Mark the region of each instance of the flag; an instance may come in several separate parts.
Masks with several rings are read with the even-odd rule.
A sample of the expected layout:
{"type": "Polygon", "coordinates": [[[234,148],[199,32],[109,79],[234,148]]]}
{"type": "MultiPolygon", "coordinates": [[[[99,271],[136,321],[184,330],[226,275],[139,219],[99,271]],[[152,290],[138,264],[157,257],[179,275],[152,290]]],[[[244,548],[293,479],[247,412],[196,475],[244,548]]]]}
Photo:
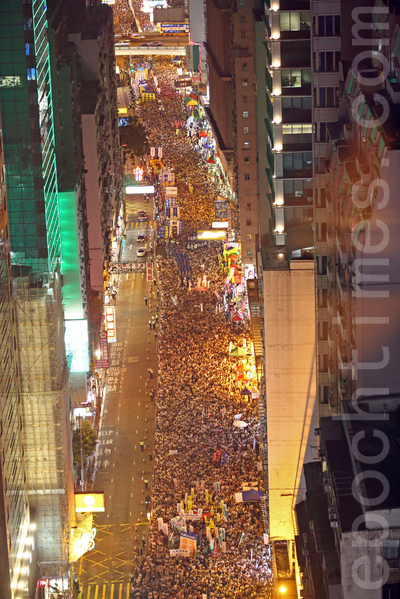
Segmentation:
{"type": "Polygon", "coordinates": [[[226,505],[224,503],[223,509],[223,513],[225,521],[227,522],[229,521],[229,517],[228,517],[226,505]]]}

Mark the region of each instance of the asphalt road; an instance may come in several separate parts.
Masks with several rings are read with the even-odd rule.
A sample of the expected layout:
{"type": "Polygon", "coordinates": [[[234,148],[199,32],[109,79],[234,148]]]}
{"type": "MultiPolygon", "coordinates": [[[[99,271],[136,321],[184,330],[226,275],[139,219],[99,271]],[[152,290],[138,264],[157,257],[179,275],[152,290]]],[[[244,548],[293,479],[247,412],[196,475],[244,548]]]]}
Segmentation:
{"type": "MultiPolygon", "coordinates": [[[[117,342],[110,345],[110,365],[100,427],[99,441],[96,452],[95,479],[92,491],[103,491],[105,495],[105,513],[95,514],[94,524],[97,530],[94,549],[86,554],[80,561],[76,570],[80,578],[81,590],[80,599],[128,599],[130,574],[140,558],[138,549],[143,547],[141,535],[145,535],[147,548],[147,511],[144,502],[151,489],[152,465],[149,454],[153,447],[154,421],[154,404],[150,399],[149,393],[155,384],[155,379],[150,379],[148,368],[152,368],[156,376],[156,342],[154,332],[148,328],[149,315],[156,315],[156,287],[151,281],[151,292],[154,298],[150,300],[149,284],[144,271],[117,275],[119,289],[116,304],[116,326],[117,342]],[[144,441],[145,449],[141,450],[140,441],[144,441]],[[143,301],[146,295],[148,299],[148,305],[143,301]],[[145,489],[145,479],[149,481],[145,489]]],[[[149,205],[137,197],[128,207],[129,222],[133,226],[127,230],[127,241],[125,247],[126,261],[135,261],[136,238],[139,230],[145,233],[149,241],[153,232],[137,222],[137,209],[143,209],[149,212],[149,205]]],[[[148,252],[147,261],[152,256],[148,252]]]]}

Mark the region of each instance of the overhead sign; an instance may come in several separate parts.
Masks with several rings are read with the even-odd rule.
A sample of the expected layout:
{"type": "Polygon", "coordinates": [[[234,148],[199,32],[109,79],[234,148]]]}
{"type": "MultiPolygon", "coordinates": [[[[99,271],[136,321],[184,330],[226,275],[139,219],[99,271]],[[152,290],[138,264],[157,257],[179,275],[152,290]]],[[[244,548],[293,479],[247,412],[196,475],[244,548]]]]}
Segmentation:
{"type": "Polygon", "coordinates": [[[212,228],[215,229],[226,229],[230,226],[229,225],[228,221],[216,221],[212,222],[212,228]]]}
{"type": "Polygon", "coordinates": [[[115,311],[115,306],[105,306],[105,324],[108,342],[111,343],[116,342],[116,334],[115,311]]]}
{"type": "Polygon", "coordinates": [[[109,354],[108,349],[107,332],[100,332],[100,359],[95,362],[95,369],[105,368],[109,368],[109,354]]]}
{"type": "Polygon", "coordinates": [[[105,512],[104,493],[75,493],[75,511],[80,513],[87,512],[105,512]]]}
{"type": "Polygon", "coordinates": [[[222,230],[209,230],[207,231],[198,231],[197,234],[197,239],[202,240],[221,240],[226,238],[226,231],[222,230]]]}

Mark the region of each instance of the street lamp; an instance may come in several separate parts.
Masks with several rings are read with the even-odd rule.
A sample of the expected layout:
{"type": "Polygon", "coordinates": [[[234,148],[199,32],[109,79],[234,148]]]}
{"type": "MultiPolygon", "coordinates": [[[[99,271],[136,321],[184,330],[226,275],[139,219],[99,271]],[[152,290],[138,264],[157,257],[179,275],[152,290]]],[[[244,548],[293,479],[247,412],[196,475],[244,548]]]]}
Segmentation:
{"type": "Polygon", "coordinates": [[[287,590],[285,586],[280,586],[279,589],[280,594],[282,594],[282,595],[286,593],[286,589],[287,590]]]}

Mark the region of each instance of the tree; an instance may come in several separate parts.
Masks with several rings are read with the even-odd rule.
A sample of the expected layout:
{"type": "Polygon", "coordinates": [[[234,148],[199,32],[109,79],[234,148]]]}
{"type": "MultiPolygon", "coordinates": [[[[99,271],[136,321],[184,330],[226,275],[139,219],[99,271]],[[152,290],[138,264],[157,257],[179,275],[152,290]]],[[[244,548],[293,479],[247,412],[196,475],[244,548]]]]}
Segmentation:
{"type": "Polygon", "coordinates": [[[84,420],[82,426],[73,432],[73,453],[74,463],[80,463],[81,459],[81,430],[82,428],[82,450],[84,461],[94,452],[97,443],[95,431],[89,421],[84,420]]]}
{"type": "Polygon", "coordinates": [[[119,127],[120,141],[126,153],[132,156],[143,156],[149,149],[149,145],[148,143],[145,129],[143,125],[137,117],[130,117],[129,121],[130,121],[129,125],[119,127]]]}

